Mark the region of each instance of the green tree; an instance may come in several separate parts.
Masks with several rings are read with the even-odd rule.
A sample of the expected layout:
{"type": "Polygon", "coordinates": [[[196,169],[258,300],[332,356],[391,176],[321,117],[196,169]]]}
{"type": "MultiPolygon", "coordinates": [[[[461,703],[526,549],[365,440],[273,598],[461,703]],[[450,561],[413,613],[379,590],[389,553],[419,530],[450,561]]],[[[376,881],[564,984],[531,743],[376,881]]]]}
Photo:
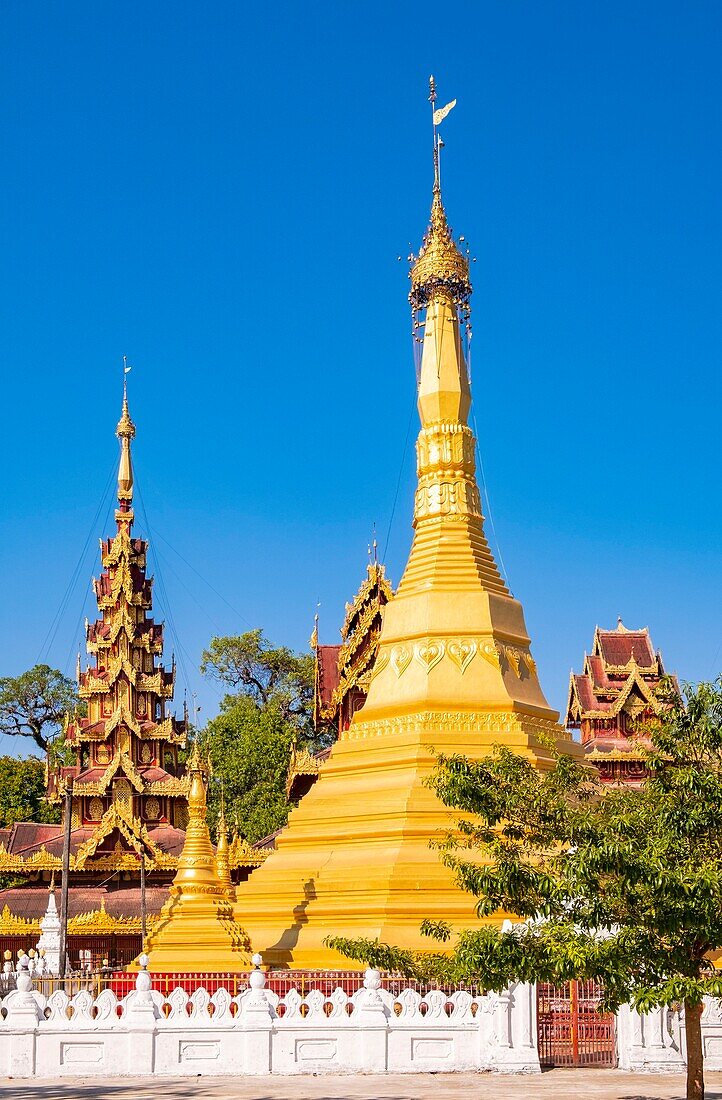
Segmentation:
{"type": "Polygon", "coordinates": [[[52,739],[58,734],[66,714],[78,706],[78,698],[75,683],[47,665],[40,664],[16,677],[0,677],[0,733],[9,735],[30,737],[41,751],[46,752],[52,739]]]}
{"type": "Polygon", "coordinates": [[[293,725],[300,740],[313,740],[312,714],[314,687],[314,660],[312,654],[297,654],[286,647],[273,647],[260,628],[236,636],[214,637],[201,657],[201,672],[225,684],[238,694],[248,696],[261,708],[271,705],[278,709],[285,720],[293,725]]]}
{"type": "Polygon", "coordinates": [[[276,701],[261,706],[246,694],[227,698],[218,717],[212,720],[201,734],[201,743],[211,762],[213,773],[208,796],[208,816],[211,827],[215,827],[220,807],[221,789],[224,794],[227,812],[231,822],[237,821],[240,829],[251,843],[286,825],[289,809],[286,793],[286,782],[292,743],[296,732],[276,701]]]}
{"type": "Polygon", "coordinates": [[[659,1005],[685,1005],[688,1100],[702,1100],[704,1092],[701,1014],[704,995],[722,996],[722,981],[709,959],[722,943],[722,681],[685,688],[684,702],[670,690],[667,710],[649,731],[654,745],[648,759],[650,777],[641,789],[604,789],[587,768],[562,755],[545,774],[503,747],[476,763],[462,757],[440,757],[432,783],[444,804],[463,813],[454,836],[443,842],[441,856],[454,871],[459,885],[477,897],[480,918],[504,911],[513,913],[526,922],[508,930],[489,924],[453,935],[447,925],[426,923],[423,930],[438,941],[451,941],[449,954],[436,950],[423,958],[374,941],[330,938],[328,942],[352,958],[408,973],[431,974],[455,981],[475,979],[498,991],[514,980],[562,982],[574,978],[595,978],[603,983],[605,1006],[612,1011],[625,1001],[643,1012],[659,1005]]]}
{"type": "Polygon", "coordinates": [[[10,756],[1,756],[0,761],[0,827],[6,827],[17,821],[29,821],[55,823],[60,822],[60,808],[49,804],[45,799],[45,770],[42,762],[36,757],[21,759],[10,756]]]}

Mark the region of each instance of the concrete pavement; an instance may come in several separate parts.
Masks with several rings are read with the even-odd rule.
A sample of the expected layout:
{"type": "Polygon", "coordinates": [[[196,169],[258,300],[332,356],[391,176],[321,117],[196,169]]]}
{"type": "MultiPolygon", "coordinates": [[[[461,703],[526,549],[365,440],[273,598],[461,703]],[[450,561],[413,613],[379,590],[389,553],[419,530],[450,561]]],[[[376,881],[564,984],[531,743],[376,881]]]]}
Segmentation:
{"type": "MultiPolygon", "coordinates": [[[[684,1100],[684,1077],[677,1075],[666,1076],[629,1074],[611,1070],[572,1070],[550,1070],[537,1077],[460,1074],[371,1075],[351,1077],[331,1076],[313,1077],[223,1078],[201,1077],[171,1078],[131,1078],[43,1080],[0,1079],[0,1092],[4,1100],[177,1100],[302,1100],[538,1100],[684,1100]]],[[[709,1073],[707,1077],[707,1100],[722,1100],[722,1073],[709,1073]]]]}

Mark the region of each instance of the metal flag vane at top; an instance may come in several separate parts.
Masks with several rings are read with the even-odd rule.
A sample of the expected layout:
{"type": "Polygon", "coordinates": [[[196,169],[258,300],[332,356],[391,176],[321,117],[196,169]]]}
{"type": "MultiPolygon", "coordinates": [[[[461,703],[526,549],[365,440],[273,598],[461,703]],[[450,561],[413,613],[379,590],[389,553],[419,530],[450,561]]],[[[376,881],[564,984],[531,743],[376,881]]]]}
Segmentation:
{"type": "Polygon", "coordinates": [[[433,143],[434,173],[434,189],[440,191],[440,148],[444,146],[437,131],[438,127],[456,105],[456,98],[437,110],[435,106],[437,98],[435,78],[432,74],[429,79],[429,99],[432,109],[433,143]]]}
{"type": "Polygon", "coordinates": [[[127,403],[127,375],[132,370],[132,366],[128,364],[126,355],[123,355],[123,394],[124,404],[127,403]]]}

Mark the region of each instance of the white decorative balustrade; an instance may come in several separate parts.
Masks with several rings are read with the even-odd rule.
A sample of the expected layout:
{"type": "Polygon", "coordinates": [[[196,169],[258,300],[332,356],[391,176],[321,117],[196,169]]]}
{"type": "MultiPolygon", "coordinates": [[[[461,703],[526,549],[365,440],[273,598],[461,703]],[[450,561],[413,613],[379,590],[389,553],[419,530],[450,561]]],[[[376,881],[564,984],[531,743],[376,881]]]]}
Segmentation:
{"type": "MultiPolygon", "coordinates": [[[[141,969],[130,993],[119,999],[109,987],[96,996],[86,988],[70,995],[60,988],[46,996],[36,990],[28,970],[16,973],[16,987],[0,1001],[0,1076],[31,1077],[134,1075],[238,1075],[481,1071],[539,1073],[535,987],[518,983],[500,994],[476,995],[468,991],[420,993],[410,986],[394,993],[382,988],[379,972],[366,970],[363,988],[355,992],[311,990],[304,995],[292,988],[282,996],[265,987],[265,976],[258,968],[249,975],[249,987],[235,995],[223,987],[211,993],[202,987],[190,994],[178,987],[166,995],[152,988],[151,975],[141,969]]],[[[617,1017],[617,1045],[620,1069],[682,1072],[684,1064],[684,1019],[667,1008],[642,1017],[624,1006],[617,1017]]],[[[703,1038],[708,1069],[722,1069],[722,1002],[708,1000],[703,1017],[703,1038]]]]}
{"type": "Polygon", "coordinates": [[[534,987],[518,985],[502,995],[475,996],[462,990],[449,994],[436,990],[423,995],[408,987],[397,995],[381,988],[379,972],[367,970],[363,988],[349,995],[339,988],[328,995],[314,988],[303,996],[293,988],[282,997],[266,988],[262,971],[251,971],[249,988],[234,996],[224,987],[211,994],[203,988],[189,994],[179,987],[166,996],[151,987],[151,975],[140,971],[135,988],[121,1000],[108,988],[95,997],[85,989],[71,996],[59,989],[46,997],[33,989],[30,974],[17,974],[17,988],[2,999],[0,1011],[0,1075],[47,1077],[140,1074],[276,1074],[488,1070],[538,1073],[534,987]]]}

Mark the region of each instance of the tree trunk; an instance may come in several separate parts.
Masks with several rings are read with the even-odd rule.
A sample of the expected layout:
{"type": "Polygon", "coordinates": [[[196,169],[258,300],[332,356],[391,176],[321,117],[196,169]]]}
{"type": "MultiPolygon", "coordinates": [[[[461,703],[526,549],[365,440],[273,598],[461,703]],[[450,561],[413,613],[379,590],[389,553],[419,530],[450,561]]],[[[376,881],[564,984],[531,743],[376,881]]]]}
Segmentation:
{"type": "Polygon", "coordinates": [[[44,752],[47,752],[49,743],[47,738],[42,733],[42,726],[35,721],[29,720],[28,725],[31,731],[32,738],[40,749],[44,752]]]}
{"type": "Polygon", "coordinates": [[[703,1054],[701,1024],[703,1004],[685,1001],[684,1006],[685,1020],[687,1067],[686,1100],[704,1100],[703,1054]]]}

